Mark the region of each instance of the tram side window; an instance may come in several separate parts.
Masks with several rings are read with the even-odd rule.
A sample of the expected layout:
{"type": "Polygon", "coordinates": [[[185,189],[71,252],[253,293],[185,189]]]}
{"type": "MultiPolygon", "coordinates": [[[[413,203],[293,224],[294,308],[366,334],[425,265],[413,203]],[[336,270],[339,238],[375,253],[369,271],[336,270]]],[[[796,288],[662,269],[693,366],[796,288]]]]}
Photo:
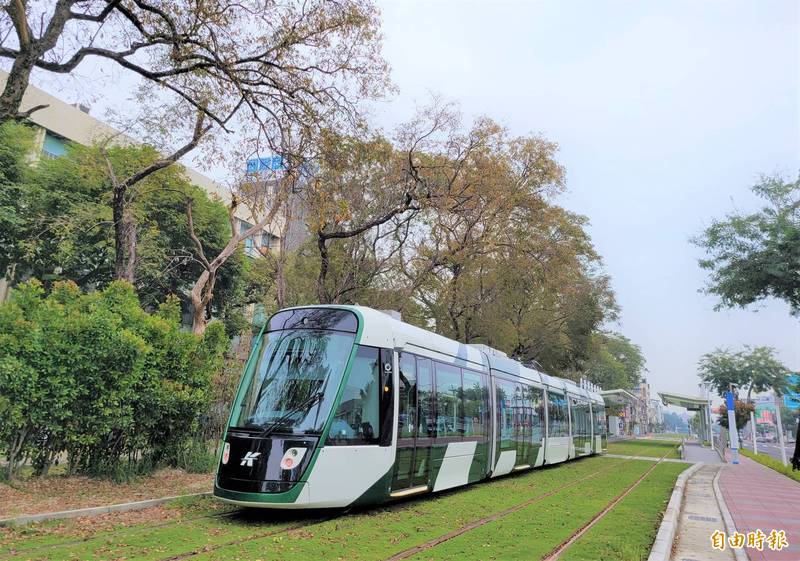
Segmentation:
{"type": "Polygon", "coordinates": [[[569,435],[567,403],[564,395],[548,392],[548,408],[549,428],[548,437],[563,437],[569,435]]]}
{"type": "Polygon", "coordinates": [[[416,410],[417,406],[416,399],[417,391],[416,362],[414,356],[406,353],[400,355],[399,367],[400,366],[398,391],[399,395],[398,434],[398,438],[413,438],[415,435],[415,429],[417,425],[416,418],[416,410]]]}
{"type": "Polygon", "coordinates": [[[452,439],[463,435],[463,423],[462,384],[460,368],[435,362],[436,376],[436,400],[437,422],[437,437],[452,439]]]}
{"type": "Polygon", "coordinates": [[[381,379],[379,349],[373,347],[359,346],[348,380],[332,423],[328,440],[328,444],[341,445],[378,444],[380,440],[380,421],[381,379]]]}
{"type": "Polygon", "coordinates": [[[531,434],[530,438],[531,442],[540,442],[542,438],[543,424],[543,410],[542,406],[543,400],[543,392],[541,389],[530,386],[527,388],[528,398],[526,401],[530,402],[531,408],[530,412],[531,418],[531,434]]]}
{"type": "Polygon", "coordinates": [[[514,403],[516,384],[496,377],[497,408],[497,412],[499,432],[499,436],[501,443],[501,450],[515,448],[514,438],[515,434],[515,407],[514,403]]]}
{"type": "Polygon", "coordinates": [[[432,386],[432,361],[429,359],[417,358],[416,362],[417,372],[418,400],[418,428],[417,437],[435,437],[436,424],[434,404],[434,396],[432,386]]]}
{"type": "Polygon", "coordinates": [[[573,436],[579,436],[583,435],[583,424],[582,413],[580,408],[580,404],[578,400],[574,398],[570,398],[571,414],[572,428],[572,432],[573,436]]]}
{"type": "Polygon", "coordinates": [[[464,436],[469,437],[484,437],[488,435],[488,418],[489,414],[488,393],[488,381],[486,376],[475,372],[463,370],[464,422],[464,436]]]}
{"type": "Polygon", "coordinates": [[[594,413],[594,435],[606,435],[606,423],[605,410],[604,406],[599,404],[593,403],[592,406],[594,413]]]}
{"type": "Polygon", "coordinates": [[[582,408],[584,419],[584,432],[588,439],[592,434],[591,419],[591,415],[590,406],[588,401],[582,403],[582,408]]]}

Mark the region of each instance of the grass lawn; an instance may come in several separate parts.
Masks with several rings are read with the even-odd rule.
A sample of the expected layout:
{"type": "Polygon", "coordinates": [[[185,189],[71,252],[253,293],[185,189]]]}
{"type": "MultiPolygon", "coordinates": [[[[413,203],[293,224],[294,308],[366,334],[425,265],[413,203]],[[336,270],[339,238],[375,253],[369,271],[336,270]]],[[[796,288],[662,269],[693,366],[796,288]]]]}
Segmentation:
{"type": "MultiPolygon", "coordinates": [[[[414,559],[538,559],[579,528],[650,467],[651,462],[594,457],[550,468],[541,469],[426,498],[356,512],[324,520],[313,514],[272,511],[231,511],[229,507],[208,499],[196,499],[139,513],[138,518],[149,514],[152,520],[124,518],[122,514],[81,521],[68,521],[15,529],[0,529],[0,559],[96,559],[159,560],[191,552],[201,553],[190,559],[304,560],[315,559],[382,560],[498,512],[591,475],[588,480],[422,552],[414,559]],[[308,524],[301,528],[283,531],[300,523],[308,524]]],[[[649,548],[667,497],[682,464],[659,465],[617,508],[629,507],[626,519],[637,518],[635,525],[618,523],[613,527],[616,544],[631,540],[641,548],[649,548]],[[648,516],[631,515],[637,507],[633,503],[642,489],[641,502],[648,502],[648,516]]],[[[568,550],[565,555],[593,536],[594,528],[568,550]]]]}
{"type": "Polygon", "coordinates": [[[762,454],[758,454],[746,449],[740,448],[739,452],[743,455],[784,475],[796,481],[800,482],[800,472],[792,470],[791,461],[788,465],[784,465],[781,461],[763,453],[762,454]]]}
{"type": "Polygon", "coordinates": [[[617,441],[608,443],[608,453],[611,454],[652,457],[661,457],[667,454],[666,458],[680,458],[678,447],[681,442],[666,440],[640,439],[617,441]]]}
{"type": "Polygon", "coordinates": [[[689,434],[671,433],[660,433],[656,434],[652,434],[652,438],[658,440],[673,440],[680,441],[684,439],[688,438],[689,434]]]}

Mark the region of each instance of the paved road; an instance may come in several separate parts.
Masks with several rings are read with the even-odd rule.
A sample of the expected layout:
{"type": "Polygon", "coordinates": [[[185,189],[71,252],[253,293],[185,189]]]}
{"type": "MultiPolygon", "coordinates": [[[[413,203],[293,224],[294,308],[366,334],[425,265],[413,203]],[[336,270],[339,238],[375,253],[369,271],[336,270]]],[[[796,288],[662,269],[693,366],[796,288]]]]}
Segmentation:
{"type": "MultiPolygon", "coordinates": [[[[758,450],[759,454],[764,453],[769,455],[779,460],[781,459],[780,448],[778,443],[774,443],[758,442],[758,450]]],[[[787,461],[791,458],[794,452],[794,443],[786,444],[785,448],[787,461]]],[[[742,447],[752,451],[752,443],[749,441],[742,441],[742,447]]]]}

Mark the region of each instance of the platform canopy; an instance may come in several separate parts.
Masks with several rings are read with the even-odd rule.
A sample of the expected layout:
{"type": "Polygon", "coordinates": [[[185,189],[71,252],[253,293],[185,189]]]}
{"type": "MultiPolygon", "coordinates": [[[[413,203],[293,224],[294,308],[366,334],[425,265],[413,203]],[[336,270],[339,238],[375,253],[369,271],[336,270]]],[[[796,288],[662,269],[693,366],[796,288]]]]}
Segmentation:
{"type": "Polygon", "coordinates": [[[623,405],[627,403],[638,402],[639,398],[633,394],[624,389],[616,389],[612,390],[605,390],[600,392],[601,395],[606,403],[607,404],[623,405]]]}
{"type": "Polygon", "coordinates": [[[673,405],[681,407],[691,411],[699,411],[703,408],[708,407],[708,401],[705,397],[688,396],[674,393],[664,392],[658,392],[659,395],[664,405],[673,405]]]}

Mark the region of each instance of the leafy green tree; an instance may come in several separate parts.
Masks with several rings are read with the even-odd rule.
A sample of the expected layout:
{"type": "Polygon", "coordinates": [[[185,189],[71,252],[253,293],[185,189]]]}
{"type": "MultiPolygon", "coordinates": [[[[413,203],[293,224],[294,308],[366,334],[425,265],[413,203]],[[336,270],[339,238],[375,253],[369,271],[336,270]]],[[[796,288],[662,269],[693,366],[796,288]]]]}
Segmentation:
{"type": "Polygon", "coordinates": [[[774,390],[780,394],[784,391],[787,383],[788,369],[774,356],[775,350],[769,347],[757,347],[753,348],[746,346],[744,350],[735,352],[724,349],[718,349],[701,357],[698,366],[700,376],[702,380],[713,385],[720,396],[724,396],[732,383],[736,387],[736,392],[746,389],[746,401],[750,402],[752,394],[769,390],[774,390]]]}
{"type": "MultiPolygon", "coordinates": [[[[152,148],[139,146],[101,148],[70,145],[65,156],[51,160],[42,160],[31,168],[27,158],[28,128],[8,122],[0,127],[0,158],[7,155],[6,180],[0,191],[0,266],[14,265],[16,273],[9,278],[32,277],[42,279],[48,287],[56,280],[73,280],[81,289],[104,288],[115,278],[115,262],[113,214],[110,204],[113,188],[107,169],[110,163],[118,176],[126,175],[156,159],[158,155],[152,148]]],[[[135,264],[135,285],[143,306],[154,310],[171,294],[182,296],[187,312],[191,307],[187,295],[203,268],[194,257],[194,243],[189,234],[186,216],[186,198],[193,199],[194,232],[211,252],[220,251],[230,239],[230,226],[227,208],[188,181],[180,167],[173,166],[150,175],[139,183],[137,197],[128,207],[137,226],[137,248],[135,264]]],[[[231,335],[241,330],[247,288],[242,275],[247,265],[242,250],[233,253],[220,269],[215,289],[216,298],[208,310],[211,314],[224,320],[231,335]]]]}
{"type": "Polygon", "coordinates": [[[706,251],[707,257],[700,260],[700,266],[711,273],[706,291],[720,297],[719,307],[744,307],[768,297],[786,300],[795,314],[800,313],[800,179],[790,183],[777,176],[764,178],[751,190],[768,203],[760,211],[749,214],[732,213],[722,219],[715,220],[694,242],[706,251]]]}
{"type": "Polygon", "coordinates": [[[641,380],[645,371],[645,360],[640,347],[631,342],[628,338],[620,334],[599,332],[593,334],[592,349],[592,354],[585,368],[585,375],[589,380],[605,389],[613,389],[617,388],[630,389],[637,385],[641,380]]]}
{"type": "MultiPolygon", "coordinates": [[[[754,404],[736,399],[734,402],[735,422],[737,431],[740,431],[747,424],[750,419],[750,413],[755,411],[755,406],[754,404]]],[[[724,428],[729,428],[728,417],[728,411],[726,406],[724,403],[720,406],[718,422],[724,428]]]]}
{"type": "Polygon", "coordinates": [[[700,434],[701,430],[701,418],[700,414],[696,414],[691,417],[689,422],[689,426],[692,432],[696,434],[700,434]]]}
{"type": "Polygon", "coordinates": [[[17,260],[17,246],[21,232],[25,231],[26,217],[19,203],[23,199],[25,179],[29,170],[27,158],[33,148],[34,134],[32,129],[21,124],[13,123],[0,124],[0,276],[10,277],[12,272],[8,270],[17,260]]]}

